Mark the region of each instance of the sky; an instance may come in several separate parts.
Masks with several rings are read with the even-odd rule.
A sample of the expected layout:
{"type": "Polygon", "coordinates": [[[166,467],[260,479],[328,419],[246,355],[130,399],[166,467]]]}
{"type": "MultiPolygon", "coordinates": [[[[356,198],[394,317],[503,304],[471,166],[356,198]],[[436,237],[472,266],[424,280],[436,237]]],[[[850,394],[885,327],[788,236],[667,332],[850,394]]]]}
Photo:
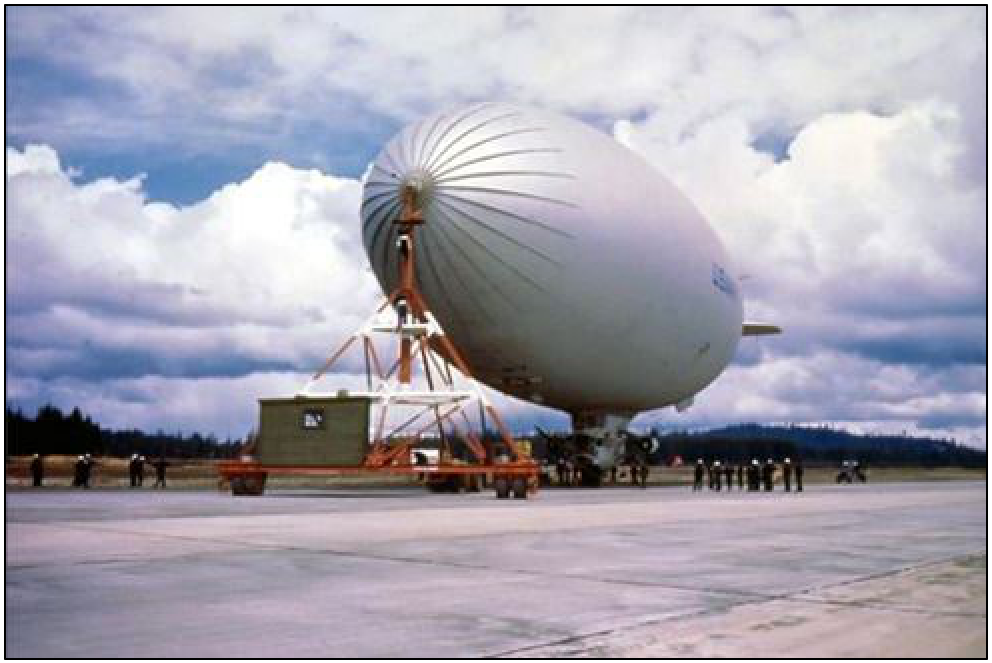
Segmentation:
{"type": "MultiPolygon", "coordinates": [[[[668,408],[641,414],[633,426],[672,431],[744,422],[830,424],[861,432],[909,432],[986,447],[987,389],[987,14],[984,7],[756,8],[229,8],[7,7],[6,15],[5,400],[30,411],[44,403],[80,408],[109,427],[194,431],[238,438],[254,425],[257,397],[292,394],[369,312],[380,293],[360,243],[358,213],[362,174],[384,143],[405,125],[434,110],[487,99],[546,107],[592,124],[640,154],[689,196],[716,230],[741,271],[746,318],[776,321],[787,330],[781,337],[743,339],[734,362],[683,414],[668,408]]],[[[497,397],[512,428],[567,427],[566,416],[497,397]]],[[[351,386],[359,377],[341,373],[329,381],[351,386]]]]}

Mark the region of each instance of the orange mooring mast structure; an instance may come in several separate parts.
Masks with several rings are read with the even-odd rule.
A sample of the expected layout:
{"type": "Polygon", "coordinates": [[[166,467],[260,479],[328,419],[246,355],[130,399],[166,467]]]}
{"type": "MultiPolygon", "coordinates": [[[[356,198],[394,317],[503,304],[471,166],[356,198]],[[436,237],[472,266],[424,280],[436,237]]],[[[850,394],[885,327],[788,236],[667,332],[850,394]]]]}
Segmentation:
{"type": "Polygon", "coordinates": [[[222,479],[229,482],[235,494],[262,494],[268,474],[306,475],[389,474],[416,474],[424,476],[430,489],[477,490],[491,481],[499,498],[513,496],[521,499],[537,492],[539,466],[517,443],[474,379],[469,366],[436,321],[415,282],[416,230],[425,223],[417,185],[408,183],[401,188],[401,214],[393,221],[399,229],[395,248],[399,259],[399,284],[377,308],[370,319],[339,348],[313,376],[293,403],[306,403],[310,389],[360,338],[365,362],[367,392],[337,392],[341,398],[364,399],[380,409],[361,464],[346,465],[308,464],[265,464],[254,456],[255,444],[247,445],[241,460],[219,463],[218,471],[222,479]],[[465,406],[478,401],[496,427],[500,441],[490,449],[471,429],[465,406]],[[398,356],[385,373],[373,337],[376,332],[399,336],[398,356]],[[416,462],[416,449],[433,429],[440,445],[437,463],[416,462]],[[387,434],[385,425],[391,407],[416,408],[417,412],[387,434]],[[457,462],[445,447],[449,438],[461,440],[469,457],[457,462]],[[413,377],[419,364],[427,390],[414,390],[413,377]],[[396,323],[383,323],[378,319],[391,307],[396,311],[396,323]],[[452,367],[469,383],[470,389],[458,389],[452,367]],[[429,424],[423,425],[424,415],[431,415],[429,424]],[[466,427],[459,427],[459,417],[466,427]]]}

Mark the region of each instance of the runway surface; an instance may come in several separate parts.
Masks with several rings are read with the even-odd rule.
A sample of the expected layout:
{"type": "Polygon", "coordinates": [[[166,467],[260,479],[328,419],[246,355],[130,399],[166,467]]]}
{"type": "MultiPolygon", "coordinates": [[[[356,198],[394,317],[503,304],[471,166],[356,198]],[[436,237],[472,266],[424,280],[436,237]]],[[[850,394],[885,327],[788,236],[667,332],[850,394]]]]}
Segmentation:
{"type": "Polygon", "coordinates": [[[429,495],[417,489],[287,491],[250,499],[209,492],[47,491],[6,494],[6,655],[12,657],[209,657],[710,656],[986,656],[986,482],[937,482],[815,487],[802,494],[693,493],[674,488],[544,490],[533,501],[497,500],[491,495],[429,495]]]}

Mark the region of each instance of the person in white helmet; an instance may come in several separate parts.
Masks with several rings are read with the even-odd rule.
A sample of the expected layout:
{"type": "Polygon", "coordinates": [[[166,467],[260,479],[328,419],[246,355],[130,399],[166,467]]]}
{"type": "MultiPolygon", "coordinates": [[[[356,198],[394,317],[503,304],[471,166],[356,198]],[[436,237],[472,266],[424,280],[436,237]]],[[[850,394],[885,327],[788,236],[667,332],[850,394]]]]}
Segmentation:
{"type": "Polygon", "coordinates": [[[30,466],[34,487],[41,487],[44,476],[44,468],[43,461],[40,454],[34,454],[30,466]]]}
{"type": "Polygon", "coordinates": [[[86,489],[90,489],[90,482],[93,469],[96,463],[93,460],[91,454],[86,453],[83,458],[82,487],[86,489]]]}
{"type": "Polygon", "coordinates": [[[757,459],[752,459],[750,466],[748,468],[748,491],[758,491],[760,488],[760,471],[759,464],[757,459]]]}
{"type": "Polygon", "coordinates": [[[83,455],[79,455],[75,464],[74,465],[74,472],[73,487],[82,487],[84,484],[84,476],[86,472],[86,460],[83,455]]]}
{"type": "Polygon", "coordinates": [[[702,490],[704,473],[705,473],[705,468],[703,460],[699,458],[694,468],[694,476],[693,491],[698,491],[702,490]]]}
{"type": "Polygon", "coordinates": [[[784,459],[783,466],[783,480],[785,492],[791,492],[792,469],[791,459],[787,457],[784,459]]]}

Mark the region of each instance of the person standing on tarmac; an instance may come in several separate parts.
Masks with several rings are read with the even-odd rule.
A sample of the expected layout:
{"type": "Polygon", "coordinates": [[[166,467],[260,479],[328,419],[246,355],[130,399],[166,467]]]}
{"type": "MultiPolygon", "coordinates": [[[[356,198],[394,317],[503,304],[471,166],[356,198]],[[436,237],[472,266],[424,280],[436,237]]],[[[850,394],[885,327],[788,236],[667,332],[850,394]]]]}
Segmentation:
{"type": "Polygon", "coordinates": [[[137,463],[138,455],[134,453],[130,459],[128,467],[130,483],[131,488],[137,487],[137,463]]]}
{"type": "Polygon", "coordinates": [[[136,463],[136,470],[137,484],[140,488],[143,484],[144,473],[146,458],[143,456],[138,456],[136,463]]]}
{"type": "Polygon", "coordinates": [[[34,454],[30,466],[34,487],[41,487],[44,476],[44,468],[43,461],[40,454],[34,454]]]}
{"type": "Polygon", "coordinates": [[[84,456],[80,455],[74,465],[74,472],[73,487],[82,487],[84,482],[84,478],[86,464],[84,456]]]}
{"type": "Polygon", "coordinates": [[[769,457],[763,469],[764,490],[767,492],[773,490],[775,466],[773,460],[769,457]]]}
{"type": "Polygon", "coordinates": [[[797,458],[797,461],[795,466],[796,486],[796,492],[803,492],[803,466],[801,458],[797,458]]]}
{"type": "Polygon", "coordinates": [[[724,467],[724,471],[726,482],[728,492],[733,489],[734,469],[732,465],[728,462],[724,467]]]}
{"type": "Polygon", "coordinates": [[[702,458],[697,460],[697,462],[694,468],[694,475],[693,492],[702,490],[703,484],[703,478],[705,470],[702,458]]]}
{"type": "Polygon", "coordinates": [[[743,464],[739,462],[737,469],[737,480],[739,492],[744,490],[744,479],[745,469],[743,464]]]}
{"type": "Polygon", "coordinates": [[[156,483],[154,484],[154,488],[166,488],[166,468],[170,465],[163,456],[152,463],[156,473],[156,483]]]}
{"type": "Polygon", "coordinates": [[[747,467],[748,490],[753,492],[759,490],[759,471],[757,459],[752,459],[751,464],[747,467]]]}
{"type": "Polygon", "coordinates": [[[90,482],[93,468],[95,464],[90,454],[86,453],[82,458],[81,483],[82,487],[86,489],[90,489],[90,482]]]}
{"type": "Polygon", "coordinates": [[[718,492],[721,490],[721,465],[720,461],[714,461],[712,467],[711,473],[712,489],[718,492]]]}
{"type": "Polygon", "coordinates": [[[790,458],[785,458],[783,465],[783,472],[784,492],[791,492],[792,467],[790,458]]]}

